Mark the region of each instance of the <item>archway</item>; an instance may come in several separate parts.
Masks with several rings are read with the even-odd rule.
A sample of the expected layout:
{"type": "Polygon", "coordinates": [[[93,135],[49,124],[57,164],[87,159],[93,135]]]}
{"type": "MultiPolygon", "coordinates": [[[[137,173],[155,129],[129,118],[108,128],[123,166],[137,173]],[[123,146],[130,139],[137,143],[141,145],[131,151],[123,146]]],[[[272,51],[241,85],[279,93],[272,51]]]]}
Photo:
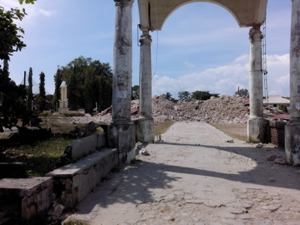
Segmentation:
{"type": "Polygon", "coordinates": [[[264,22],[266,17],[266,12],[267,0],[238,0],[234,1],[228,0],[167,0],[163,1],[155,0],[139,0],[140,20],[140,27],[142,34],[140,41],[141,46],[140,81],[140,115],[143,119],[140,126],[141,140],[147,142],[153,140],[152,128],[152,110],[151,105],[152,91],[151,50],[151,40],[150,31],[160,30],[168,16],[179,7],[192,2],[206,2],[218,4],[232,14],[237,21],[240,27],[251,27],[249,35],[251,43],[251,60],[250,64],[251,68],[250,79],[250,118],[248,124],[248,140],[251,142],[260,142],[264,140],[264,132],[263,105],[263,82],[262,59],[262,40],[263,36],[260,27],[264,22]]]}
{"type": "MultiPolygon", "coordinates": [[[[137,123],[137,131],[135,132],[135,128],[130,116],[131,90],[132,68],[132,4],[134,0],[115,0],[116,6],[116,17],[114,55],[113,103],[113,123],[111,127],[112,140],[112,144],[118,148],[120,152],[120,157],[128,156],[128,152],[132,150],[135,136],[138,132],[138,140],[145,142],[153,142],[153,125],[151,101],[152,101],[152,90],[151,51],[151,40],[150,31],[159,30],[162,26],[163,22],[172,11],[183,4],[191,2],[191,0],[138,0],[140,15],[140,28],[142,32],[140,40],[140,98],[141,102],[140,107],[140,119],[137,123]]],[[[219,4],[233,13],[241,26],[247,27],[251,27],[249,33],[251,50],[250,65],[251,69],[250,74],[250,118],[248,122],[248,140],[252,142],[260,142],[264,137],[264,128],[265,122],[263,118],[263,82],[262,59],[262,40],[263,36],[260,28],[264,21],[266,16],[266,12],[267,0],[207,0],[204,2],[211,2],[219,4]]],[[[300,0],[292,0],[291,52],[290,57],[291,78],[290,81],[291,95],[290,114],[290,121],[286,128],[286,144],[285,148],[288,162],[295,165],[300,165],[300,56],[300,0]]]]}

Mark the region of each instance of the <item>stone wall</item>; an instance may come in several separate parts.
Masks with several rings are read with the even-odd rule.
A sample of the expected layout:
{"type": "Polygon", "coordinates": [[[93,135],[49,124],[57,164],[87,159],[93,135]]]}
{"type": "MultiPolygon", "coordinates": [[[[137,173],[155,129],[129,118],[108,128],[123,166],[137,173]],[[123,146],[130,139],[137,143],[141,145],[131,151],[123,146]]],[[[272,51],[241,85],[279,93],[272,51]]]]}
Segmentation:
{"type": "Polygon", "coordinates": [[[94,152],[98,149],[98,150],[105,146],[106,144],[105,136],[104,133],[97,133],[83,138],[74,140],[67,148],[67,153],[72,160],[77,160],[82,158],[85,156],[90,154],[94,152]]]}
{"type": "Polygon", "coordinates": [[[67,208],[74,208],[78,202],[79,202],[91,192],[112,169],[118,165],[118,153],[117,149],[105,149],[100,152],[96,152],[84,158],[77,162],[57,169],[49,173],[48,175],[53,177],[54,181],[54,191],[59,202],[67,208]]]}
{"type": "Polygon", "coordinates": [[[283,148],[285,147],[285,128],[286,122],[278,121],[271,121],[269,122],[270,132],[270,139],[271,143],[278,147],[283,148]]]}
{"type": "Polygon", "coordinates": [[[48,177],[34,177],[36,178],[20,179],[4,179],[0,180],[0,224],[24,224],[22,223],[31,224],[35,224],[33,221],[46,215],[49,208],[52,202],[53,198],[53,187],[52,178],[48,177]]]}

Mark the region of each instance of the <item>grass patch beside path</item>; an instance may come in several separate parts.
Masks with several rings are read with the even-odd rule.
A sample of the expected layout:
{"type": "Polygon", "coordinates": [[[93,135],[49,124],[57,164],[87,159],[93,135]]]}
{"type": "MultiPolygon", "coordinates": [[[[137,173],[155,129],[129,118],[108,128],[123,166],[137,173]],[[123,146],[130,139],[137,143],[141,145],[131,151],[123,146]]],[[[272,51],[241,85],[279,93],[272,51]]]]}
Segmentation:
{"type": "Polygon", "coordinates": [[[14,161],[25,162],[27,166],[27,171],[26,171],[29,176],[42,176],[56,168],[60,158],[63,155],[65,148],[71,141],[70,139],[60,138],[53,138],[47,141],[37,142],[34,146],[26,145],[15,148],[12,148],[5,151],[5,155],[8,161],[14,161]]]}
{"type": "Polygon", "coordinates": [[[154,127],[154,135],[157,135],[165,133],[174,123],[174,121],[167,120],[167,121],[155,124],[154,127]]]}
{"type": "Polygon", "coordinates": [[[210,124],[213,126],[218,129],[222,131],[226,134],[232,137],[243,141],[247,141],[247,125],[245,124],[210,124]]]}

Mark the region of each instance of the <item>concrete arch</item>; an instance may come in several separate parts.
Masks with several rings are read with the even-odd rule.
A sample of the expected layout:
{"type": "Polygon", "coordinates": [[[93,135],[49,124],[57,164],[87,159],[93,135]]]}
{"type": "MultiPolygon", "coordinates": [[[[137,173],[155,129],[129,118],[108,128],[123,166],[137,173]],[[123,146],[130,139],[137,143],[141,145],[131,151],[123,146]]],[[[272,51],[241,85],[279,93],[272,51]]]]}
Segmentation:
{"type": "Polygon", "coordinates": [[[240,19],[238,14],[236,13],[231,9],[225,6],[219,2],[218,1],[210,0],[190,0],[182,2],[174,6],[174,8],[170,9],[170,10],[163,20],[162,20],[161,24],[159,28],[159,30],[161,30],[163,26],[169,17],[178,9],[192,3],[201,2],[211,3],[220,7],[224,9],[232,15],[235,19],[239,25],[240,27],[241,25],[241,19],[240,19]]]}
{"type": "Polygon", "coordinates": [[[161,30],[166,19],[177,9],[187,4],[195,2],[205,2],[212,3],[218,5],[228,11],[236,20],[240,27],[248,27],[257,25],[261,25],[265,21],[266,15],[267,0],[203,0],[144,0],[139,0],[140,17],[141,25],[153,31],[156,30],[161,30]]]}

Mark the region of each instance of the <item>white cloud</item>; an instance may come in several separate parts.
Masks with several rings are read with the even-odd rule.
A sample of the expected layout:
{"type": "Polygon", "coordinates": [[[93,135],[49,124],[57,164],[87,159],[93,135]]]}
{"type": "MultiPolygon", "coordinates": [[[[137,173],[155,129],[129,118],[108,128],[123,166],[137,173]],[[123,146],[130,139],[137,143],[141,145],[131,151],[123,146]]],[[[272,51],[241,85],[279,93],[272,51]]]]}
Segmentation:
{"type": "Polygon", "coordinates": [[[20,6],[20,5],[17,0],[0,0],[0,5],[7,9],[10,8],[16,7],[20,6]]]}
{"type": "Polygon", "coordinates": [[[46,17],[50,17],[55,13],[52,11],[43,9],[39,9],[38,12],[39,14],[44,16],[46,17]]]}
{"type": "Polygon", "coordinates": [[[240,28],[232,27],[227,27],[227,28],[208,30],[207,31],[203,33],[202,30],[193,32],[193,33],[188,34],[174,35],[173,34],[169,35],[163,35],[160,39],[160,44],[168,46],[192,46],[202,44],[206,44],[212,42],[221,40],[225,41],[226,40],[230,40],[244,34],[245,30],[240,28]]]}
{"type": "Polygon", "coordinates": [[[0,0],[0,5],[4,7],[5,9],[16,8],[24,8],[26,11],[27,15],[24,20],[26,22],[24,23],[29,23],[33,21],[33,18],[40,16],[46,17],[50,17],[54,15],[55,13],[55,12],[41,7],[38,1],[37,3],[33,4],[22,4],[24,5],[19,4],[18,0],[0,0]]]}
{"type": "MultiPolygon", "coordinates": [[[[166,75],[155,75],[153,81],[153,91],[156,96],[170,91],[175,97],[179,91],[187,90],[190,91],[200,90],[223,94],[232,95],[236,91],[238,86],[241,88],[248,88],[249,66],[249,55],[242,55],[229,64],[217,67],[182,75],[176,78],[166,75]]],[[[272,55],[268,56],[269,74],[268,73],[269,89],[269,94],[289,95],[289,54],[285,54],[283,55],[272,55]]]]}

